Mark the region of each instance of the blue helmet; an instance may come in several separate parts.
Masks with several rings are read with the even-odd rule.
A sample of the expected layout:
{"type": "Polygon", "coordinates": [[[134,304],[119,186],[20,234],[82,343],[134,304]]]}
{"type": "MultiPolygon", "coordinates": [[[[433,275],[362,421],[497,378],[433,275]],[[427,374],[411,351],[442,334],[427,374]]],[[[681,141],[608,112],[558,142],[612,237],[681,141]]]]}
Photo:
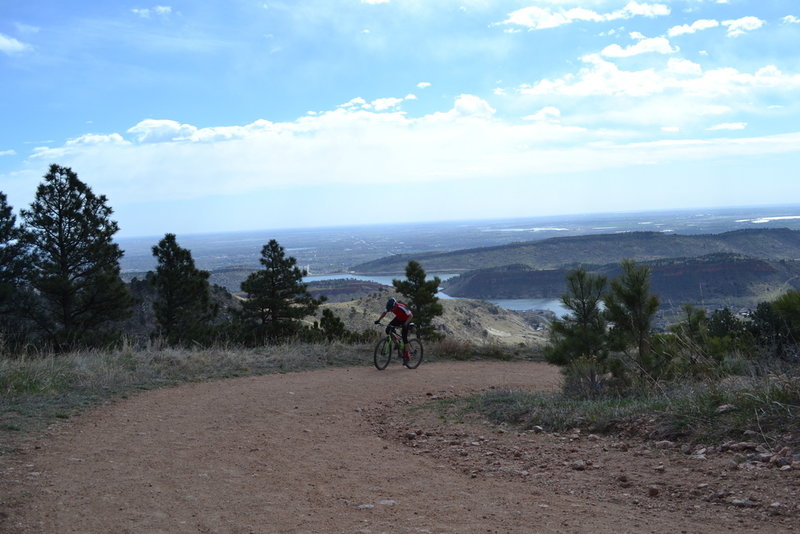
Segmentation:
{"type": "Polygon", "coordinates": [[[389,298],[386,304],[386,310],[387,312],[392,310],[392,309],[395,305],[397,301],[393,298],[389,298]]]}

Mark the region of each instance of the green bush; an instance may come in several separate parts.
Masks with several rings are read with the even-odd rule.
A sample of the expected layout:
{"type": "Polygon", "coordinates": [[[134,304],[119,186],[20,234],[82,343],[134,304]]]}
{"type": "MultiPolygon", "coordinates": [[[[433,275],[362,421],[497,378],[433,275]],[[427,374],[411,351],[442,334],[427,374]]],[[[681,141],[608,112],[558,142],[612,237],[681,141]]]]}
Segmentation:
{"type": "Polygon", "coordinates": [[[612,378],[605,365],[596,358],[592,357],[581,357],[567,364],[563,371],[564,376],[563,391],[568,397],[579,399],[598,399],[605,396],[610,382],[612,378]]]}

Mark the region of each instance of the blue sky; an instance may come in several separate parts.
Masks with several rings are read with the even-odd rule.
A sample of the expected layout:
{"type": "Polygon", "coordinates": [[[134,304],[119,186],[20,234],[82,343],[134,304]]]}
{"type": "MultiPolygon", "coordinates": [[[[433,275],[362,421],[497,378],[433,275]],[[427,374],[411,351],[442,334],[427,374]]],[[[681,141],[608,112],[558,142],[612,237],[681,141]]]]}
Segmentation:
{"type": "Polygon", "coordinates": [[[794,0],[536,0],[520,1],[448,0],[170,1],[1,0],[0,11],[0,187],[15,208],[26,207],[51,162],[70,167],[99,194],[106,194],[125,236],[416,221],[452,220],[597,212],[800,203],[800,4],[794,0]]]}

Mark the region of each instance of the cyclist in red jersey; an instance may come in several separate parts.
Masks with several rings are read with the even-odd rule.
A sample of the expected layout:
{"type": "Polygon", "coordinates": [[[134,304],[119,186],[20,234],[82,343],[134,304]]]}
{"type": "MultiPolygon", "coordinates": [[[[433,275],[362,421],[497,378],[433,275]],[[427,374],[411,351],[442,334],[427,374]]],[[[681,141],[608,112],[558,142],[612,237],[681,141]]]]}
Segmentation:
{"type": "Polygon", "coordinates": [[[391,327],[401,327],[401,330],[404,347],[403,359],[405,364],[409,360],[408,341],[408,334],[409,326],[412,321],[413,313],[407,305],[392,298],[387,301],[385,310],[381,314],[374,324],[379,324],[386,314],[390,312],[394,314],[394,318],[387,327],[386,332],[389,333],[391,327]]]}

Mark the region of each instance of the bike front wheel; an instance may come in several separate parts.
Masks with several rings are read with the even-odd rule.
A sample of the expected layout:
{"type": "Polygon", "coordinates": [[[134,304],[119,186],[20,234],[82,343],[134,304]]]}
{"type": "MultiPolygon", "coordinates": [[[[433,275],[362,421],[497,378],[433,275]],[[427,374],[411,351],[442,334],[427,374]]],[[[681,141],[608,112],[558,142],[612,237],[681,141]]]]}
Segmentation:
{"type": "Polygon", "coordinates": [[[418,367],[421,363],[423,359],[423,347],[419,339],[411,339],[406,346],[410,357],[406,363],[406,367],[410,369],[414,369],[418,367]]]}
{"type": "Polygon", "coordinates": [[[388,365],[390,363],[393,346],[391,342],[386,338],[379,340],[375,348],[374,355],[374,365],[379,370],[384,370],[388,365]]]}

